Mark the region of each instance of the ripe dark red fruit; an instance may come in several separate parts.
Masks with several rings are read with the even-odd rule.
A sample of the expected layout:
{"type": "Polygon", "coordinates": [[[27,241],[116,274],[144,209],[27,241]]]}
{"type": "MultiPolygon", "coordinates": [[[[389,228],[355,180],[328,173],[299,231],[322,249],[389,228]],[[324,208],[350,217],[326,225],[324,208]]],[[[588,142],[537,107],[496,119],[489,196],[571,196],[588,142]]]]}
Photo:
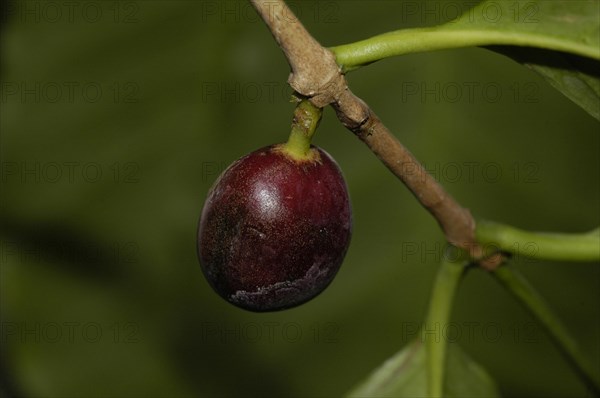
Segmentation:
{"type": "Polygon", "coordinates": [[[236,161],[223,172],[210,191],[202,212],[198,236],[198,253],[204,274],[215,291],[229,302],[244,309],[259,312],[281,310],[299,305],[315,297],[329,285],[340,267],[350,242],[352,223],[351,207],[346,185],[337,163],[324,151],[313,146],[305,157],[299,158],[286,153],[284,145],[275,145],[260,149],[236,161]]]}

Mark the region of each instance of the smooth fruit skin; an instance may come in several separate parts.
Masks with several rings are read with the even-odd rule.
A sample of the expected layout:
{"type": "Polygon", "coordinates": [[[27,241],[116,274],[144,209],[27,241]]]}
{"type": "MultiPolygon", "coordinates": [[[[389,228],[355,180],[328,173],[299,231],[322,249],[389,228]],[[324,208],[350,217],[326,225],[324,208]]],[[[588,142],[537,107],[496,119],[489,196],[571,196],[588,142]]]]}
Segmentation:
{"type": "Polygon", "coordinates": [[[299,305],[315,297],[329,285],[338,271],[349,245],[352,227],[351,207],[346,185],[338,165],[325,151],[312,146],[307,159],[299,160],[287,155],[281,144],[260,149],[236,161],[223,172],[210,190],[202,212],[198,234],[198,253],[203,272],[213,289],[226,300],[239,307],[258,312],[281,310],[299,305]]]}

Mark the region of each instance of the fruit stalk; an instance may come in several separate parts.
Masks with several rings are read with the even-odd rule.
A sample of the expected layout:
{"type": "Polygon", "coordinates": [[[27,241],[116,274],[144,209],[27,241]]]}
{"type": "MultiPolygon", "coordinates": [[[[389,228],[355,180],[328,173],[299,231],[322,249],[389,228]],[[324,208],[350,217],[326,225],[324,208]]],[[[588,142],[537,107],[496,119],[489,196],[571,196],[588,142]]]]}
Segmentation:
{"type": "Polygon", "coordinates": [[[295,110],[292,122],[291,131],[288,141],[284,145],[284,150],[291,156],[296,159],[305,159],[309,154],[311,142],[313,137],[320,122],[322,114],[322,109],[315,106],[307,99],[301,99],[295,110]]]}

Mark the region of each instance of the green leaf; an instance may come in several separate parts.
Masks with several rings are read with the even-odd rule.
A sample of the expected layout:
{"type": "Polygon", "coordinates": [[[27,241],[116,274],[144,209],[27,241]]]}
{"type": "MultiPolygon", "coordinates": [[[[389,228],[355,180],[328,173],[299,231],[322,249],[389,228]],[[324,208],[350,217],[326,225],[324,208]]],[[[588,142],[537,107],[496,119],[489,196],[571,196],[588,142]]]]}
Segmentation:
{"type": "Polygon", "coordinates": [[[501,53],[528,67],[538,73],[555,88],[595,118],[600,120],[600,62],[592,59],[565,53],[536,49],[528,49],[516,47],[502,47],[498,48],[492,47],[491,50],[501,53]]]}
{"type": "MultiPolygon", "coordinates": [[[[549,43],[552,39],[561,42],[572,41],[572,48],[555,48],[551,45],[539,47],[563,51],[552,51],[520,47],[506,47],[499,51],[530,68],[541,75],[555,88],[595,118],[600,120],[600,63],[594,60],[599,58],[600,48],[600,4],[597,0],[583,1],[537,1],[508,2],[508,10],[514,19],[513,23],[504,25],[505,29],[514,31],[524,35],[543,35],[549,43]]],[[[484,1],[474,11],[475,15],[483,15],[486,8],[491,9],[498,2],[484,1]]],[[[495,29],[492,25],[483,23],[485,29],[495,29]]]]}
{"type": "MultiPolygon", "coordinates": [[[[426,363],[425,347],[419,340],[415,340],[378,368],[363,382],[356,387],[349,393],[347,397],[420,397],[427,396],[426,363]]],[[[481,366],[472,360],[457,344],[449,343],[448,348],[447,376],[444,389],[444,397],[499,397],[500,395],[494,381],[481,366]]]]}
{"type": "Polygon", "coordinates": [[[463,32],[474,31],[482,37],[489,37],[491,41],[497,41],[501,44],[510,44],[519,46],[545,48],[579,55],[596,59],[600,59],[600,3],[596,0],[560,0],[556,1],[536,0],[488,0],[482,2],[472,9],[466,12],[455,22],[444,24],[440,28],[447,31],[459,31],[463,32]]]}
{"type": "Polygon", "coordinates": [[[380,35],[361,41],[331,48],[338,62],[346,72],[387,57],[418,52],[474,46],[513,46],[514,50],[502,48],[501,52],[532,68],[543,76],[556,88],[596,118],[600,120],[600,94],[599,63],[590,60],[600,60],[600,2],[595,0],[557,1],[527,0],[488,0],[465,12],[458,18],[438,26],[401,30],[380,35]],[[537,48],[552,51],[541,51],[532,49],[537,48]]]}

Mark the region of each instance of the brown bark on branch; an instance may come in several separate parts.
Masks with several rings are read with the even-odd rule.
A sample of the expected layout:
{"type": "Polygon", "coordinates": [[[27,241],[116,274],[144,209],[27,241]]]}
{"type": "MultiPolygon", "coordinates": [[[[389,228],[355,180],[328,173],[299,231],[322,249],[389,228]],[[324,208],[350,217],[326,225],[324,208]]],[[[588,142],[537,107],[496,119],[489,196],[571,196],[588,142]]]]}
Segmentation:
{"type": "MultiPolygon", "coordinates": [[[[367,105],[350,91],[345,78],[336,62],[334,54],[319,44],[309,33],[282,0],[250,0],[253,5],[270,30],[285,55],[292,70],[287,82],[295,91],[308,98],[317,107],[332,106],[343,125],[359,137],[371,150],[411,191],[423,206],[430,212],[440,225],[448,242],[469,252],[473,258],[480,259],[484,252],[475,239],[475,222],[469,211],[458,204],[386,127],[367,105]]],[[[499,265],[501,258],[496,256],[479,263],[484,267],[491,270],[499,265]]]]}

